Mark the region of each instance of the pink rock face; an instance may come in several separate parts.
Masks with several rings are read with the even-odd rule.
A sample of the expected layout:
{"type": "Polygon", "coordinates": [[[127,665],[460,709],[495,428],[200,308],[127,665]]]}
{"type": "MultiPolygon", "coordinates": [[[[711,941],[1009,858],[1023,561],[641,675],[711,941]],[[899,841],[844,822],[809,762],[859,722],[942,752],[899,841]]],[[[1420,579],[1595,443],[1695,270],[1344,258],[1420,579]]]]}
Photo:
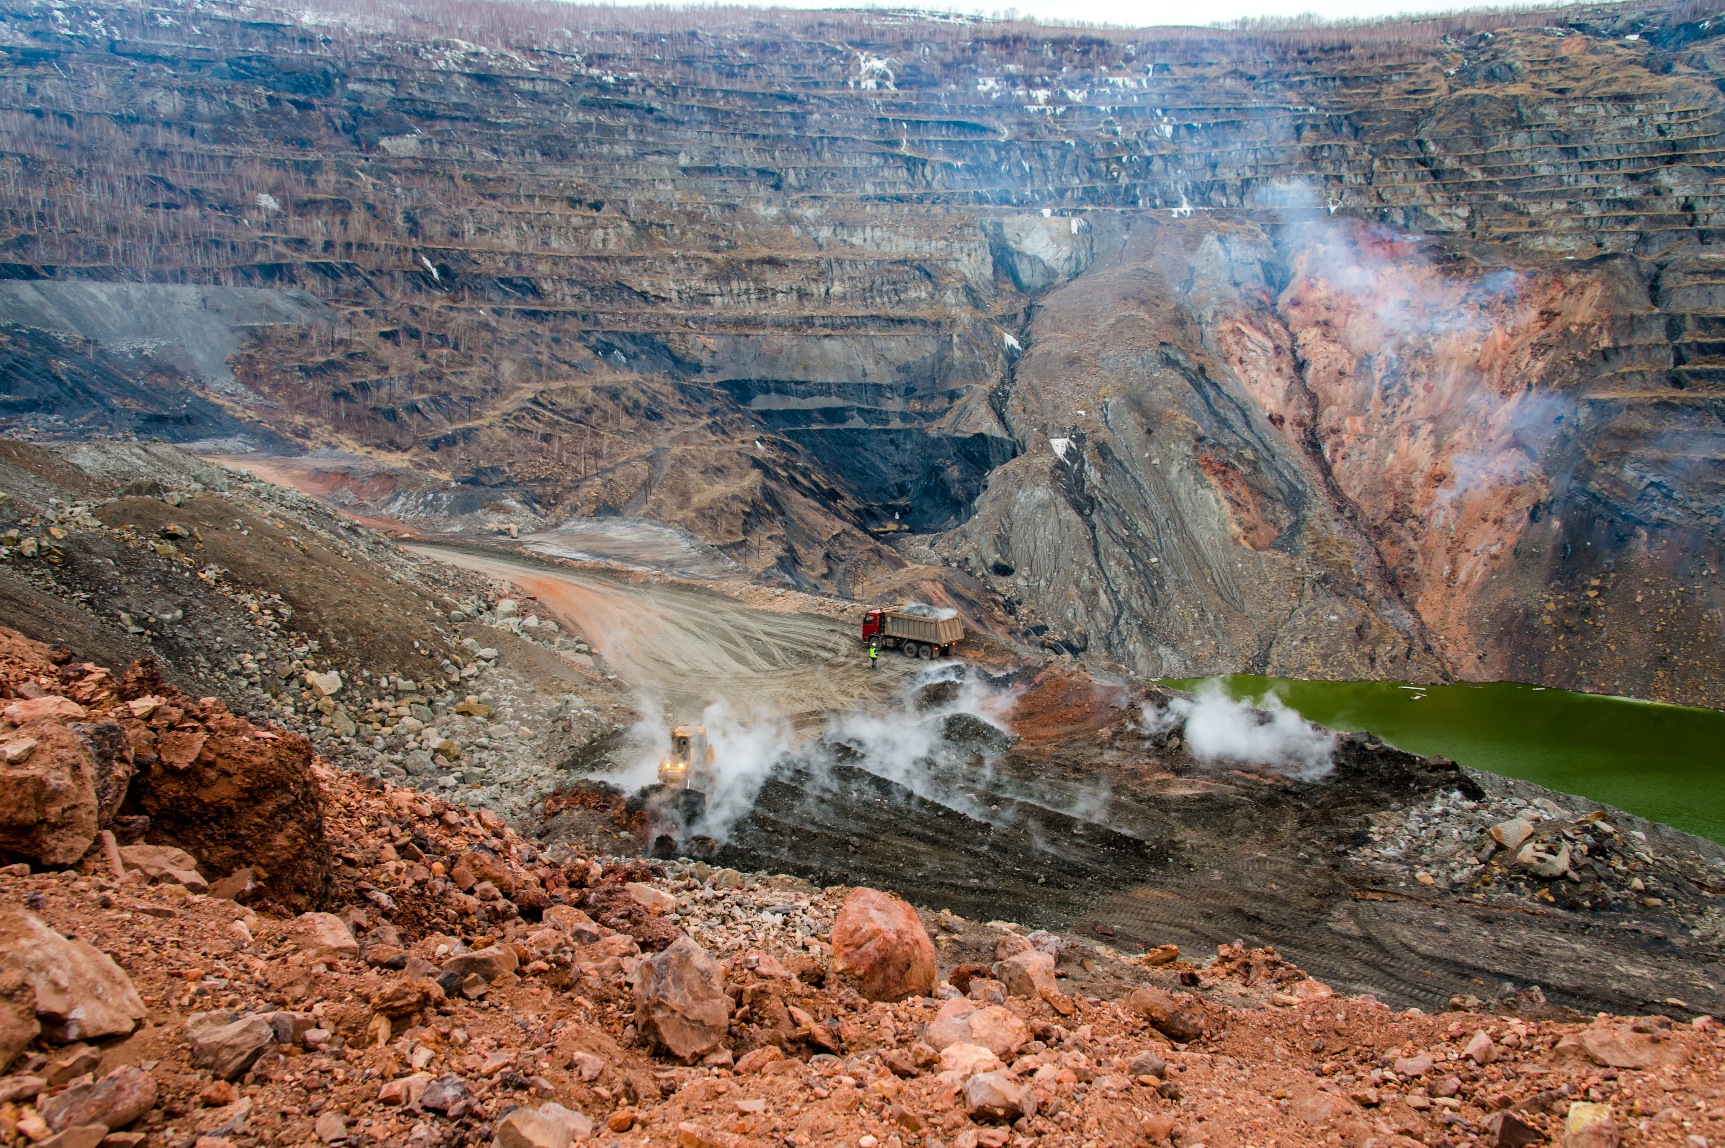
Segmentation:
{"type": "Polygon", "coordinates": [[[856,888],[847,896],[832,929],[832,970],[851,980],[865,998],[877,1001],[891,1001],[931,994],[936,984],[935,949],[910,904],[888,894],[868,888],[856,888]]]}
{"type": "Polygon", "coordinates": [[[667,949],[641,962],[635,990],[636,1007],[635,1022],[641,1034],[683,1061],[692,1060],[718,1048],[727,1034],[731,1001],[725,990],[725,974],[722,966],[685,935],[667,949]]]}
{"type": "Polygon", "coordinates": [[[935,1049],[942,1050],[961,1043],[980,1045],[1002,1058],[1030,1041],[1030,1033],[1023,1020],[1006,1008],[996,1005],[979,1008],[974,1001],[960,998],[945,1003],[927,1028],[925,1039],[935,1049]]]}

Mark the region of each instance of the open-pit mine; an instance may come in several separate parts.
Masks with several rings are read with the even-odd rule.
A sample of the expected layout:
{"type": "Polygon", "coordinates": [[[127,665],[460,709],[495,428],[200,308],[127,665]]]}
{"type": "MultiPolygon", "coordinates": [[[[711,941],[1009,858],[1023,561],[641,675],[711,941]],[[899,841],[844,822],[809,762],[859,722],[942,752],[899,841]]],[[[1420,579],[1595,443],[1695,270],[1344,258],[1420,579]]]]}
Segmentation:
{"type": "Polygon", "coordinates": [[[1316,1148],[1706,1148],[1725,1136],[1725,779],[1709,746],[1725,720],[1725,258],[1725,14],[1688,2],[1585,5],[1363,23],[1129,30],[890,11],[638,10],[543,3],[0,0],[0,1148],[262,1148],[273,1145],[975,1148],[1316,1148]]]}

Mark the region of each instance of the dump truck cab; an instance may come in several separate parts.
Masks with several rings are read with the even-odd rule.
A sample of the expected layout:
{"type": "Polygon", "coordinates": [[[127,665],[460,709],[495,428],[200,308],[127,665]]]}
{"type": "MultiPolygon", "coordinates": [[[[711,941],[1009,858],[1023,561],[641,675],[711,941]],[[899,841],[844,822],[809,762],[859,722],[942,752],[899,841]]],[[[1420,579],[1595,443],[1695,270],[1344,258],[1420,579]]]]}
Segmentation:
{"type": "Polygon", "coordinates": [[[663,756],[658,771],[659,783],[671,789],[702,789],[714,760],[714,751],[708,743],[705,728],[701,725],[681,725],[671,728],[670,751],[663,756]]]}

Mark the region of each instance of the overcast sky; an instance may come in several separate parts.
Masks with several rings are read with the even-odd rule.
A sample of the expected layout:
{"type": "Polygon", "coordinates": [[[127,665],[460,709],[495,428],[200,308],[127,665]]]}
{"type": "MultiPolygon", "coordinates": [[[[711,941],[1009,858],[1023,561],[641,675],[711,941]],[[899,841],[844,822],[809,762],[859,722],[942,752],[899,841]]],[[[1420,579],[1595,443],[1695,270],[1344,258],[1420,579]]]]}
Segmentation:
{"type": "MultiPolygon", "coordinates": [[[[1079,21],[1135,27],[1176,24],[1204,25],[1250,17],[1288,17],[1311,13],[1329,19],[1347,19],[1452,10],[1467,7],[1519,7],[1536,5],[1503,0],[1486,5],[1409,0],[998,0],[909,3],[899,2],[866,5],[898,8],[907,7],[997,15],[1010,6],[1021,15],[1052,23],[1079,21]]],[[[767,5],[817,8],[866,6],[865,0],[759,0],[767,5]]]]}

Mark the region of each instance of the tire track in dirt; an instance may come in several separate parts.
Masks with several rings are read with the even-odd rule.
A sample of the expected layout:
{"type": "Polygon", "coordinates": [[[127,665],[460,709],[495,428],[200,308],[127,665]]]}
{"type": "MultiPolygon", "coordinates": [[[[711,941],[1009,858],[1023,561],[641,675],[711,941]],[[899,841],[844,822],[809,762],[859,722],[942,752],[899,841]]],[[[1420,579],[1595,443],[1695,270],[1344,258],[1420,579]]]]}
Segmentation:
{"type": "Polygon", "coordinates": [[[542,609],[562,625],[579,631],[622,680],[682,720],[694,717],[713,701],[728,700],[736,712],[784,716],[801,732],[823,727],[829,710],[885,705],[910,666],[884,656],[873,671],[855,632],[835,620],[808,614],[760,610],[701,587],[665,582],[631,582],[596,571],[554,566],[523,558],[441,545],[412,545],[414,553],[513,583],[537,599],[542,609]]]}

